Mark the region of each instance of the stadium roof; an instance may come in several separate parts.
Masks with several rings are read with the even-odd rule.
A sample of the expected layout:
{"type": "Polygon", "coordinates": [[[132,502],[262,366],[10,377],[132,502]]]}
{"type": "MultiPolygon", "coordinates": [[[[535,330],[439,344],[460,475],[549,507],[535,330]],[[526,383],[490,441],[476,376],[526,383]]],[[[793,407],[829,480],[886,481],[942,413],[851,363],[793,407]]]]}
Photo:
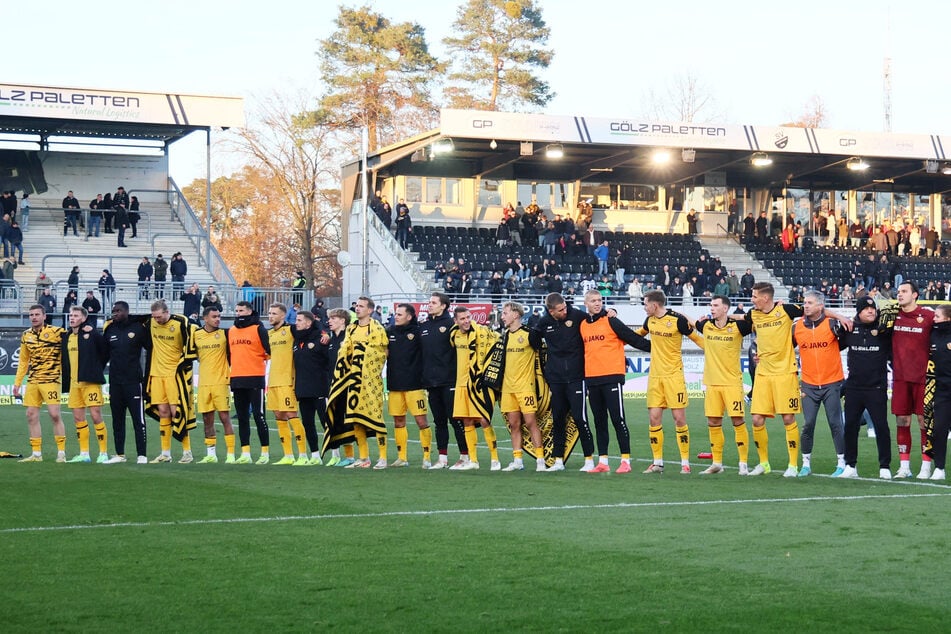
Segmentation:
{"type": "Polygon", "coordinates": [[[79,137],[84,144],[108,144],[109,139],[160,142],[167,145],[194,131],[217,127],[226,128],[244,126],[243,99],[236,97],[204,96],[157,93],[147,93],[90,89],[0,84],[0,131],[3,135],[38,137],[42,147],[52,137],[79,137]]]}
{"type": "MultiPolygon", "coordinates": [[[[919,135],[860,132],[795,127],[652,122],[628,118],[597,118],[457,110],[442,110],[440,128],[378,151],[367,161],[376,178],[407,175],[535,181],[589,181],[613,183],[699,186],[703,185],[779,189],[786,187],[820,190],[871,190],[931,194],[951,191],[951,161],[943,149],[951,140],[936,134],[919,135]],[[548,153],[560,146],[563,156],[559,159],[549,158],[548,153]],[[438,152],[440,142],[451,141],[451,151],[438,152]],[[668,161],[660,164],[655,157],[660,152],[667,152],[668,161]],[[753,165],[753,157],[771,161],[766,165],[753,165]]],[[[353,163],[344,169],[345,175],[354,168],[353,163]]]]}

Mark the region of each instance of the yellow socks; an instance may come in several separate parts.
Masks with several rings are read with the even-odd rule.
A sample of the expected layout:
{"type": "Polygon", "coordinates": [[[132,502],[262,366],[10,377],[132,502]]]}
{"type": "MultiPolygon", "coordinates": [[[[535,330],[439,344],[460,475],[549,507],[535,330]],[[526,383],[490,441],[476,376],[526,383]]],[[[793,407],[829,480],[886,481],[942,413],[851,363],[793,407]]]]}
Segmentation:
{"type": "Polygon", "coordinates": [[[159,423],[160,438],[161,450],[163,454],[170,454],[171,448],[171,419],[167,418],[160,418],[159,423]]]}
{"type": "Polygon", "coordinates": [[[66,438],[65,434],[60,436],[53,436],[57,447],[58,452],[65,452],[66,444],[66,438]]]}
{"type": "Polygon", "coordinates": [[[105,455],[108,451],[107,434],[105,422],[99,422],[94,425],[94,429],[98,443],[99,453],[105,455]]]}
{"type": "Polygon", "coordinates": [[[29,437],[31,438],[29,439],[32,452],[35,455],[41,455],[42,451],[42,438],[29,437]]]}
{"type": "MultiPolygon", "coordinates": [[[[232,432],[232,434],[226,434],[225,437],[226,446],[227,454],[233,456],[235,452],[235,436],[232,432]]],[[[251,450],[248,446],[248,452],[251,450]]]]}
{"type": "Polygon", "coordinates": [[[655,427],[649,427],[649,440],[653,459],[655,464],[663,464],[663,452],[664,434],[662,425],[655,427]]]}
{"type": "Polygon", "coordinates": [[[376,438],[378,446],[379,454],[379,459],[383,460],[387,460],[387,435],[384,433],[377,433],[376,438]]]}
{"type": "Polygon", "coordinates": [[[765,425],[758,427],[754,425],[753,432],[754,440],[757,450],[760,464],[769,464],[768,438],[767,431],[765,425]]]}
{"type": "Polygon", "coordinates": [[[748,428],[745,422],[739,425],[734,426],[734,430],[736,441],[739,458],[739,462],[745,463],[748,462],[748,453],[749,435],[748,428]]]}
{"type": "Polygon", "coordinates": [[[290,434],[290,427],[287,420],[279,419],[278,418],[277,423],[280,441],[284,456],[289,456],[293,457],[293,449],[290,434]]]}
{"type": "Polygon", "coordinates": [[[80,453],[85,454],[89,454],[89,430],[87,420],[83,419],[75,421],[75,423],[77,436],[79,444],[80,453]]]}
{"type": "Polygon", "coordinates": [[[466,426],[464,430],[469,457],[471,462],[478,462],[477,447],[477,429],[473,426],[466,426]]]}
{"type": "Polygon", "coordinates": [[[183,452],[190,452],[191,450],[190,436],[188,436],[186,431],[186,434],[181,441],[182,448],[183,452]]]}
{"type": "Polygon", "coordinates": [[[354,459],[354,448],[352,444],[348,444],[343,446],[344,458],[354,459]]]}
{"type": "Polygon", "coordinates": [[[216,455],[216,437],[209,438],[207,437],[203,440],[206,447],[206,455],[216,455]]]}
{"type": "Polygon", "coordinates": [[[523,451],[519,449],[520,450],[513,450],[513,459],[518,460],[522,459],[523,455],[523,451]]]}
{"type": "Polygon", "coordinates": [[[496,433],[493,427],[490,426],[482,428],[484,438],[490,452],[490,459],[495,462],[499,462],[498,451],[498,443],[496,433]]]}
{"type": "Polygon", "coordinates": [[[407,428],[405,427],[395,427],[394,432],[396,442],[398,458],[400,460],[407,461],[407,454],[408,432],[407,428]]]}
{"type": "Polygon", "coordinates": [[[289,423],[293,432],[298,451],[298,456],[305,456],[307,452],[305,433],[300,417],[294,417],[289,420],[289,423]]]}
{"type": "Polygon", "coordinates": [[[430,427],[420,429],[420,440],[424,461],[429,461],[431,453],[432,431],[430,427]]]}
{"type": "Polygon", "coordinates": [[[366,428],[359,424],[355,424],[354,427],[354,434],[358,449],[358,454],[361,461],[369,459],[369,452],[366,433],[366,428]]]}
{"type": "Polygon", "coordinates": [[[709,426],[709,433],[711,446],[712,458],[713,463],[719,465],[723,465],[724,432],[722,426],[709,426]]]}
{"type": "Polygon", "coordinates": [[[789,466],[793,466],[798,467],[799,449],[799,434],[798,425],[796,421],[784,425],[786,434],[787,447],[789,456],[789,466]]]}
{"type": "Polygon", "coordinates": [[[682,427],[675,427],[675,429],[680,456],[682,464],[688,464],[690,456],[690,442],[689,429],[686,425],[682,427]]]}

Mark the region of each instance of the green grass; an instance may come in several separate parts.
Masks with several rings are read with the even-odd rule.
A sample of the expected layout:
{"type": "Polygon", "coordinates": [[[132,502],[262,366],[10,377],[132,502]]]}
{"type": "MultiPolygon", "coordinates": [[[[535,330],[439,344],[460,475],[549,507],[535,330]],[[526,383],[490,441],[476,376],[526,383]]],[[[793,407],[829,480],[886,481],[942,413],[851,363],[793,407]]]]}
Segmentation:
{"type": "MultiPolygon", "coordinates": [[[[338,469],[215,465],[56,465],[48,422],[44,421],[47,462],[32,465],[0,460],[5,515],[0,520],[0,614],[3,631],[313,631],[317,630],[368,631],[824,631],[845,632],[939,630],[945,622],[942,575],[951,562],[943,537],[951,502],[951,488],[930,483],[877,481],[874,440],[860,438],[860,471],[869,480],[841,481],[819,476],[789,481],[776,473],[760,478],[739,478],[734,470],[713,477],[689,476],[640,474],[648,458],[646,416],[642,400],[628,404],[637,469],[629,476],[580,474],[577,453],[562,474],[421,471],[417,444],[410,443],[412,469],[369,472],[338,469]]],[[[22,407],[0,408],[0,450],[28,452],[22,407]]],[[[817,427],[814,472],[830,473],[835,463],[827,426],[822,419],[817,427]]],[[[694,453],[708,447],[701,403],[696,399],[688,412],[694,453]]],[[[782,426],[771,422],[771,464],[786,465],[782,426]]],[[[667,417],[666,457],[676,463],[671,420],[667,417]]],[[[732,431],[727,430],[727,464],[735,465],[732,431]]],[[[199,432],[192,433],[197,456],[203,453],[199,432]]],[[[152,423],[151,448],[159,446],[152,423]]],[[[498,420],[499,439],[508,437],[498,420]]]]}

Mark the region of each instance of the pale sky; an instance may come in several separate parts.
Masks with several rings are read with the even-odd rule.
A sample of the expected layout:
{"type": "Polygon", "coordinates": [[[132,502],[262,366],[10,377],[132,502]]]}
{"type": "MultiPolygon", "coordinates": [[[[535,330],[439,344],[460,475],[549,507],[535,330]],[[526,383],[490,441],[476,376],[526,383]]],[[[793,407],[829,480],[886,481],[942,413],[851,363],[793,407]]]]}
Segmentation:
{"type": "MultiPolygon", "coordinates": [[[[828,128],[864,131],[883,131],[883,60],[891,57],[893,132],[951,133],[947,104],[951,97],[942,51],[951,29],[951,3],[928,0],[801,1],[794,4],[756,1],[648,3],[614,0],[538,0],[551,33],[549,44],[555,51],[553,63],[543,75],[557,94],[545,113],[593,116],[637,116],[647,113],[646,95],[651,88],[663,95],[670,79],[690,72],[704,83],[715,98],[721,123],[774,125],[797,118],[813,93],[821,96],[828,113],[828,128]]],[[[90,0],[81,3],[21,2],[5,32],[6,68],[1,82],[104,89],[243,96],[248,117],[253,118],[257,100],[274,92],[322,92],[316,58],[317,41],[331,34],[340,3],[297,0],[203,0],[152,2],[90,0]]],[[[370,5],[394,21],[416,21],[424,27],[432,53],[444,55],[442,44],[461,2],[422,0],[367,0],[370,5]]],[[[181,186],[204,174],[204,135],[198,134],[173,146],[170,171],[181,186]]],[[[213,177],[234,168],[226,155],[214,158],[213,177]]]]}

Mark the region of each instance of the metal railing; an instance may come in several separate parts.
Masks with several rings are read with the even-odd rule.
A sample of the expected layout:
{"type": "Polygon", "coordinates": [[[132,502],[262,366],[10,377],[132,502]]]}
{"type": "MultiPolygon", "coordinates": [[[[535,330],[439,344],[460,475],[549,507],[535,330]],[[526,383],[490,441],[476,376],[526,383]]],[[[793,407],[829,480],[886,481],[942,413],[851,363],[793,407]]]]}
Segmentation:
{"type": "Polygon", "coordinates": [[[195,246],[198,248],[200,262],[202,257],[200,244],[205,244],[204,264],[209,270],[214,278],[223,284],[236,284],[236,280],[225,262],[210,240],[210,227],[206,230],[178,186],[173,179],[169,177],[171,188],[168,192],[168,200],[174,214],[182,224],[188,234],[193,234],[201,236],[195,246]]]}

